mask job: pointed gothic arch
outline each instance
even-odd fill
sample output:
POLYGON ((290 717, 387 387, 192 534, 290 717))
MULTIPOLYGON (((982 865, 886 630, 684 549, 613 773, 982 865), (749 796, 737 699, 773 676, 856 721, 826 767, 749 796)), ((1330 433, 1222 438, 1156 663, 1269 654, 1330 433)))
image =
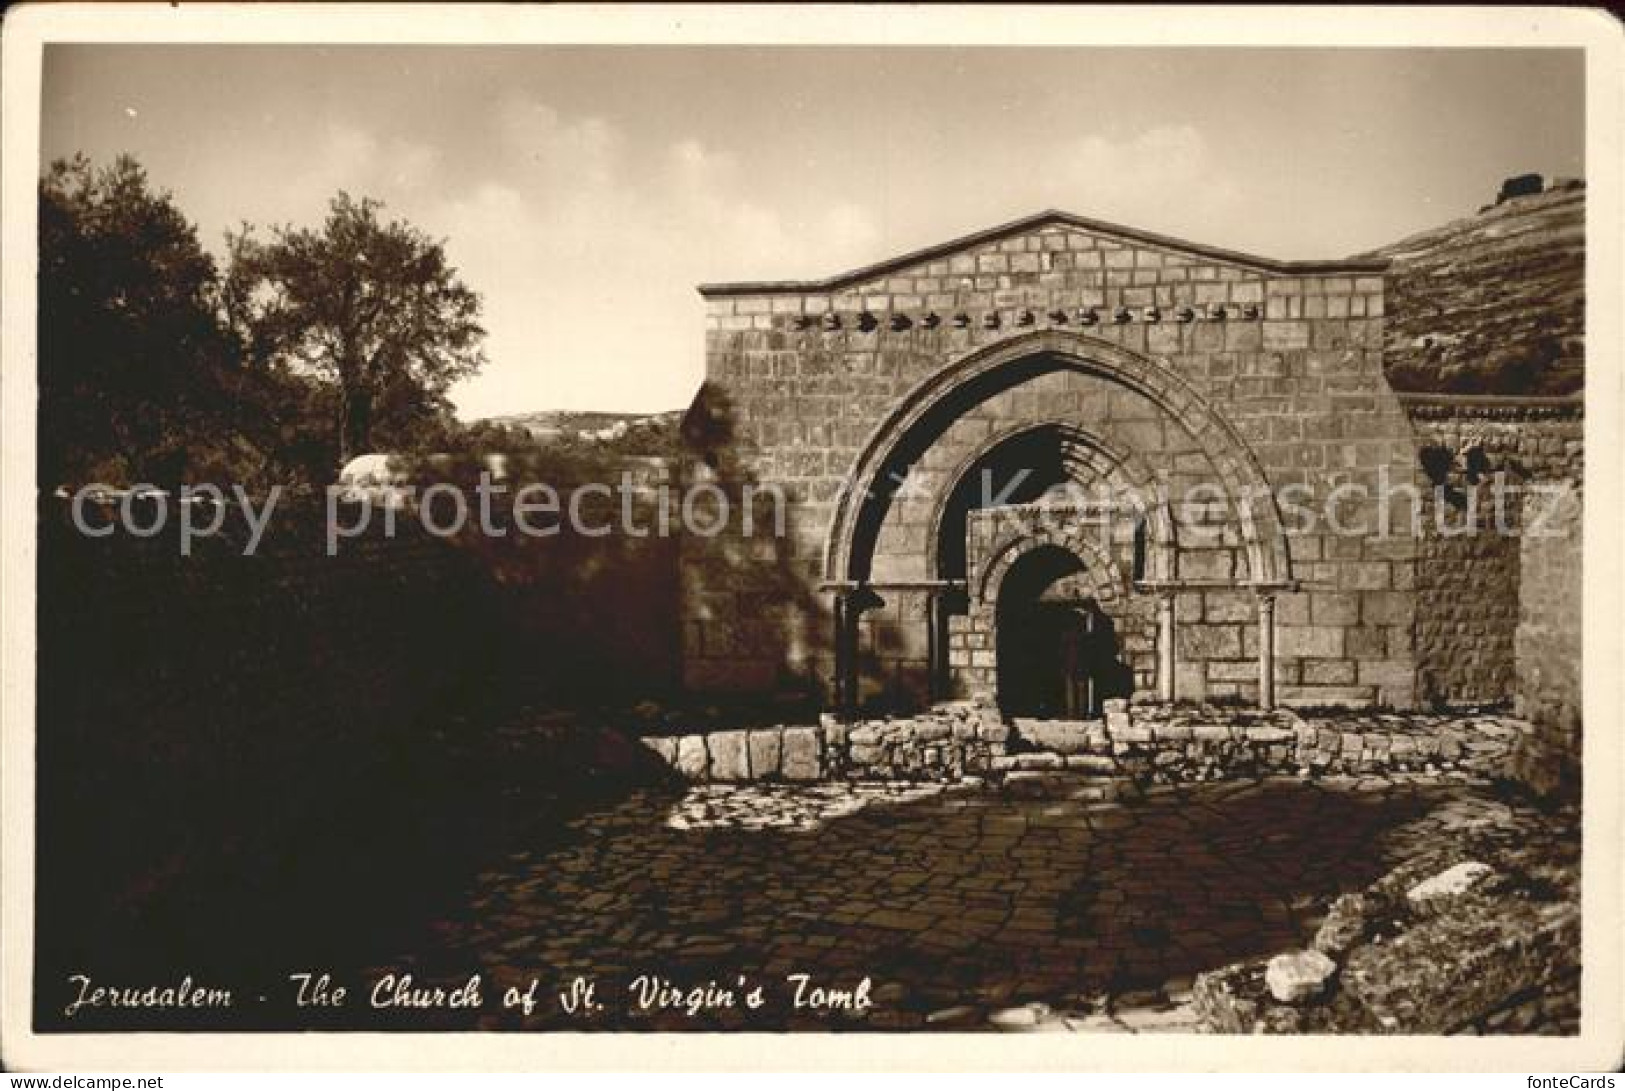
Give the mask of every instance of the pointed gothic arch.
POLYGON ((873 431, 852 466, 832 517, 824 554, 823 577, 833 587, 865 584, 874 541, 892 499, 897 468, 909 465, 933 443, 954 419, 988 398, 1022 382, 1056 371, 1069 370, 1095 375, 1143 396, 1179 425, 1208 459, 1234 506, 1249 565, 1248 584, 1257 587, 1279 587, 1291 581, 1290 554, 1273 492, 1255 455, 1234 428, 1219 416, 1195 388, 1165 363, 1079 333, 1048 328, 1004 340, 966 355, 918 384, 873 431))

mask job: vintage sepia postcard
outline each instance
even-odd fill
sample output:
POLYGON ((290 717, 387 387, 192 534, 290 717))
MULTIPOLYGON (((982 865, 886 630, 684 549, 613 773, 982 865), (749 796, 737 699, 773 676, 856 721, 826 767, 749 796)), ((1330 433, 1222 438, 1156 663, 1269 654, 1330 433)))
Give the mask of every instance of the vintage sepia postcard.
POLYGON ((1620 500, 1622 28, 1587 9, 1225 9, 41 5, 5 18, 3 975, 1 1058, 9 1071, 430 1068, 1613 1069, 1621 1062, 1620 500))

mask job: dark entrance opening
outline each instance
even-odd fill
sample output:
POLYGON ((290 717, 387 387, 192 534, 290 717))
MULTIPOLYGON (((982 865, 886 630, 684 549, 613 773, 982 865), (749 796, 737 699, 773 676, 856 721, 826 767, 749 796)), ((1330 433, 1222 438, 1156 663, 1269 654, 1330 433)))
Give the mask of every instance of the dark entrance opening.
POLYGON ((1101 608, 1076 556, 1058 547, 1044 546, 1024 556, 1011 568, 1000 591, 996 628, 999 706, 1006 714, 1061 719, 1099 717, 1106 699, 1129 696, 1133 688, 1132 670, 1122 661, 1115 623, 1101 608))

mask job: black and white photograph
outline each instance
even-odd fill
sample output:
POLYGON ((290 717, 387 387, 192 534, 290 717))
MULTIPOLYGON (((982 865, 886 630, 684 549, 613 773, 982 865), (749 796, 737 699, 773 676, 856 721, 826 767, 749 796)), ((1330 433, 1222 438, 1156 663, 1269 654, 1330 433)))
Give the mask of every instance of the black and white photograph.
POLYGON ((490 1068, 497 1049, 550 1068, 565 1037, 603 1059, 755 1042, 745 1066, 797 1067, 936 1041, 984 1067, 1237 1067, 1224 1050, 1311 1066, 1614 1070, 1620 1062, 1620 709, 1604 702, 1621 645, 1603 606, 1625 578, 1609 527, 1620 421, 1620 24, 1586 9, 1486 9, 1483 19, 1311 9, 637 9, 332 5, 248 8, 23 6, 6 17, 4 1061, 8 1070, 288 1067, 308 1048, 417 1068, 390 1040, 490 1068), (184 1063, 119 1059, 159 1041, 184 1063))

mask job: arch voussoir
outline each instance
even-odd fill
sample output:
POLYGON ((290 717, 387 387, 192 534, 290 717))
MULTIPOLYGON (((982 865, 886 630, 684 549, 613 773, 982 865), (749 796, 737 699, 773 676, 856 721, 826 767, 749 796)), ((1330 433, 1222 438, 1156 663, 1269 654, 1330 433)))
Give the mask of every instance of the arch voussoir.
POLYGON ((1249 583, 1276 586, 1290 581, 1290 555, 1277 509, 1263 469, 1242 437, 1222 419, 1185 378, 1163 363, 1111 344, 1070 331, 1042 330, 1001 341, 967 355, 917 385, 873 432, 855 460, 832 517, 824 555, 824 576, 832 584, 863 583, 868 561, 853 549, 863 524, 883 514, 890 495, 880 488, 882 475, 900 453, 920 444, 920 431, 933 410, 1006 369, 1026 375, 1035 363, 1055 369, 1072 369, 1101 376, 1147 398, 1181 426, 1209 460, 1234 505, 1246 545, 1249 583))

